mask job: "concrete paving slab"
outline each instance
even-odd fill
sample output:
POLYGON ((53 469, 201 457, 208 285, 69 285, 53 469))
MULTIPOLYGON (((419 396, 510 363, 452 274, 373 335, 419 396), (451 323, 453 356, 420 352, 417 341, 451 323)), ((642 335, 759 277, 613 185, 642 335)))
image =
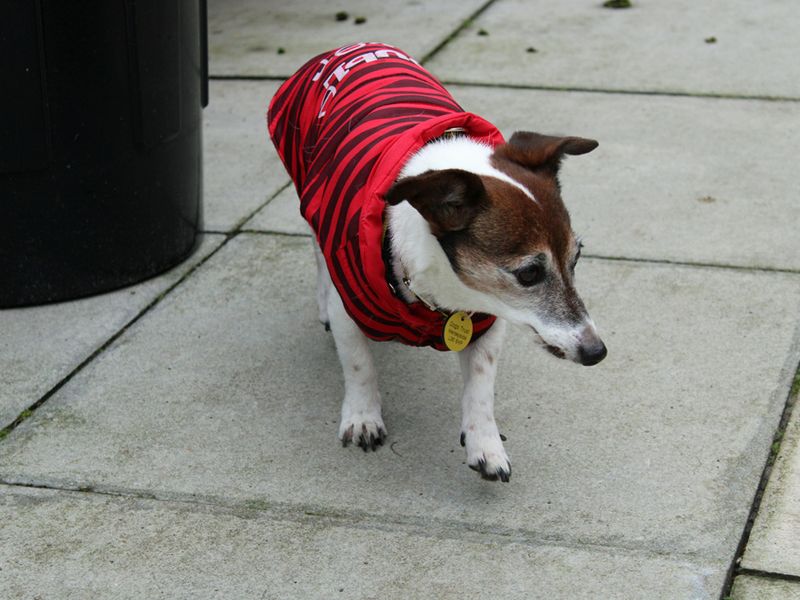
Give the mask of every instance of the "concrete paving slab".
POLYGON ((778 456, 772 469, 767 487, 754 523, 742 562, 743 567, 759 570, 796 576, 800 578, 800 411, 796 408, 784 435, 778 456))
POLYGON ((294 186, 290 185, 245 223, 244 229, 301 235, 311 235, 311 231, 308 225, 301 215, 299 210, 300 202, 294 186))
POLYGON ((800 97, 800 38, 795 34, 800 12, 794 2, 767 0, 756 3, 740 0, 720 4, 677 0, 670 2, 634 0, 631 10, 603 9, 603 1, 531 2, 527 0, 497 1, 427 64, 441 78, 453 81, 678 93, 800 97))
POLYGON ((159 295, 174 283, 222 242, 223 236, 205 235, 202 243, 191 257, 168 272, 139 284, 108 293, 73 301, 34 307, 0 310, 0 371, 2 378, 0 389, 0 429, 10 424, 25 409, 34 403, 126 324, 159 295))
POLYGON ((736 577, 730 596, 730 600, 800 600, 800 583, 782 580, 768 579, 760 577, 748 576, 744 575, 736 577))
POLYGON ((214 75, 289 76, 311 58, 327 50, 362 41, 379 41, 399 46, 419 60, 430 52, 466 19, 483 4, 485 0, 440 0, 434 9, 422 1, 388 0, 378 3, 367 0, 350 0, 338 4, 307 0, 273 0, 269 2, 258 0, 209 0, 209 24, 210 73, 214 75), (336 14, 344 10, 348 18, 338 21, 336 14), (364 23, 356 24, 358 18, 366 19, 364 23))
POLYGON ((583 236, 587 254, 708 263, 712 264, 800 270, 800 243, 796 232, 800 217, 800 203, 796 201, 795 149, 800 146, 800 127, 788 127, 789 122, 800 124, 800 103, 779 103, 752 101, 508 90, 450 86, 452 93, 465 109, 481 114, 496 124, 508 137, 517 129, 598 138, 600 147, 586 156, 567 158, 562 167, 563 196, 572 214, 574 227, 583 236))
POLYGON ((620 552, 530 545, 495 536, 477 539, 458 531, 403 530, 372 523, 349 522, 299 513, 278 515, 245 507, 218 507, 186 502, 169 502, 5 487, 0 490, 0 587, 6 600, 37 598, 255 598, 274 600, 291 598, 406 599, 518 598, 595 599, 599 590, 616 599, 663 598, 712 598, 720 583, 715 577, 703 577, 705 567, 657 557, 649 558, 620 552))
POLYGON ((333 341, 316 320, 313 262, 308 239, 256 234, 235 237, 197 272, 72 380, 0 445, 0 475, 4 481, 109 489, 133 489, 167 497, 172 494, 297 506, 321 514, 346 514, 396 522, 434 522, 570 546, 602 545, 706 563, 728 562, 734 554, 798 358, 795 327, 800 306, 800 279, 795 275, 595 260, 584 261, 577 271, 584 296, 610 350, 609 359, 592 370, 561 362, 542 352, 524 332, 512 336, 500 366, 497 417, 515 467, 511 485, 489 485, 466 468, 459 443, 459 374, 454 356, 388 344, 375 345, 390 437, 387 446, 375 454, 342 448, 335 437, 342 387, 333 341))
POLYGON ((266 122, 266 112, 269 101, 279 86, 279 82, 226 81, 210 81, 210 103, 204 110, 204 227, 211 231, 229 231, 255 211, 290 180, 270 142, 266 122))

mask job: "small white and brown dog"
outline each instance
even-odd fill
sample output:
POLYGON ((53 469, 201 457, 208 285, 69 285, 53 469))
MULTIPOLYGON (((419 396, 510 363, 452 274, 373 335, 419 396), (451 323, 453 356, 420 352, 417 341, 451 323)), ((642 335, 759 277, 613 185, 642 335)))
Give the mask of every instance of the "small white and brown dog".
POLYGON ((476 312, 496 317, 480 336, 470 339, 470 330, 455 343, 463 376, 461 439, 469 466, 486 479, 508 481, 512 469, 493 415, 495 374, 508 322, 525 327, 552 355, 586 365, 596 365, 606 356, 606 349, 574 286, 574 270, 582 249, 560 195, 558 168, 563 156, 584 154, 598 146, 594 140, 517 132, 505 143, 489 142, 483 121, 453 105, 442 106, 450 97, 432 77, 401 51, 379 43, 348 46, 313 59, 279 90, 269 109, 270 134, 299 191, 302 211, 315 233, 319 319, 331 329, 344 374, 345 389, 338 435, 345 446, 351 441, 366 451, 381 446, 388 431, 383 421, 376 369, 370 351, 368 337, 388 340, 377 329, 394 327, 382 306, 369 308, 388 292, 401 304, 428 310, 448 326, 454 314, 468 321, 476 312), (365 290, 351 291, 359 261, 379 262, 385 273, 383 281, 367 281, 365 290), (361 194, 373 199, 356 210, 340 206, 351 186, 350 197, 361 194), (400 137, 383 146, 380 132, 405 119, 410 125, 398 128, 400 137), (378 243, 363 240, 376 223, 384 230, 378 243), (377 156, 361 180, 357 168, 371 155, 377 156), (438 99, 426 115, 426 97, 438 99))

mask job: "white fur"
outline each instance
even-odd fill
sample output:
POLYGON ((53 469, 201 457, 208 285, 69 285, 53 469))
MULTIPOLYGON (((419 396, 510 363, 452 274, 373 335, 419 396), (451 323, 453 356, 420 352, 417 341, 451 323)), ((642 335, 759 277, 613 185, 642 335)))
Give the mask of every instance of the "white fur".
POLYGON ((489 476, 497 476, 506 481, 510 476, 511 468, 510 461, 505 451, 494 417, 494 386, 498 360, 506 330, 506 322, 498 318, 489 331, 459 354, 460 364, 464 381, 464 388, 462 398, 462 423, 461 428, 469 466, 480 469, 489 476))

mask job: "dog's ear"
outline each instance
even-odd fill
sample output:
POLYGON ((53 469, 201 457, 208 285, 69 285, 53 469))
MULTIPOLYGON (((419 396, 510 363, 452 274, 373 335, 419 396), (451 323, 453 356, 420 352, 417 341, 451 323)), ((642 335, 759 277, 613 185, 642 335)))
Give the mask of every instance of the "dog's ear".
POLYGON ((429 222, 433 234, 438 238, 450 232, 460 231, 466 228, 474 218, 486 205, 488 201, 483 183, 478 175, 458 169, 430 170, 422 174, 401 179, 394 184, 385 195, 386 202, 392 206, 406 200, 429 222))
POLYGON ((598 142, 595 140, 577 137, 561 137, 544 135, 532 132, 519 131, 514 133, 508 142, 495 149, 497 154, 532 170, 543 170, 556 175, 563 155, 580 155, 590 152, 598 146, 598 142))

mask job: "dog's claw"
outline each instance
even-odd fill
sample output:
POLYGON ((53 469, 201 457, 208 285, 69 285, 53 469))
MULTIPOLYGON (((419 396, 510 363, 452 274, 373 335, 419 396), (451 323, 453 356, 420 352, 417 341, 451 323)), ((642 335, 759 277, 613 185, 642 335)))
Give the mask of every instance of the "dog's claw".
POLYGON ((352 425, 346 430, 342 436, 342 444, 345 448, 351 441, 356 446, 362 449, 365 453, 370 450, 376 451, 379 446, 383 446, 383 443, 387 435, 386 431, 381 427, 377 427, 377 433, 369 431, 366 424, 362 424, 361 430, 357 436, 352 425))
POLYGON ((499 480, 506 483, 510 481, 511 473, 511 467, 509 463, 508 469, 498 467, 493 471, 487 470, 486 462, 485 459, 481 458, 476 465, 470 464, 468 465, 470 469, 480 473, 482 479, 491 481, 495 481, 499 480))
POLYGON ((331 330, 330 323, 329 321, 325 321, 323 324, 326 332, 330 332, 331 330))
POLYGON ((352 441, 353 437, 353 426, 351 425, 343 434, 341 439, 343 447, 345 447, 352 441))
POLYGON ((463 431, 460 435, 460 445, 463 447, 465 447, 465 441, 466 435, 463 431))

